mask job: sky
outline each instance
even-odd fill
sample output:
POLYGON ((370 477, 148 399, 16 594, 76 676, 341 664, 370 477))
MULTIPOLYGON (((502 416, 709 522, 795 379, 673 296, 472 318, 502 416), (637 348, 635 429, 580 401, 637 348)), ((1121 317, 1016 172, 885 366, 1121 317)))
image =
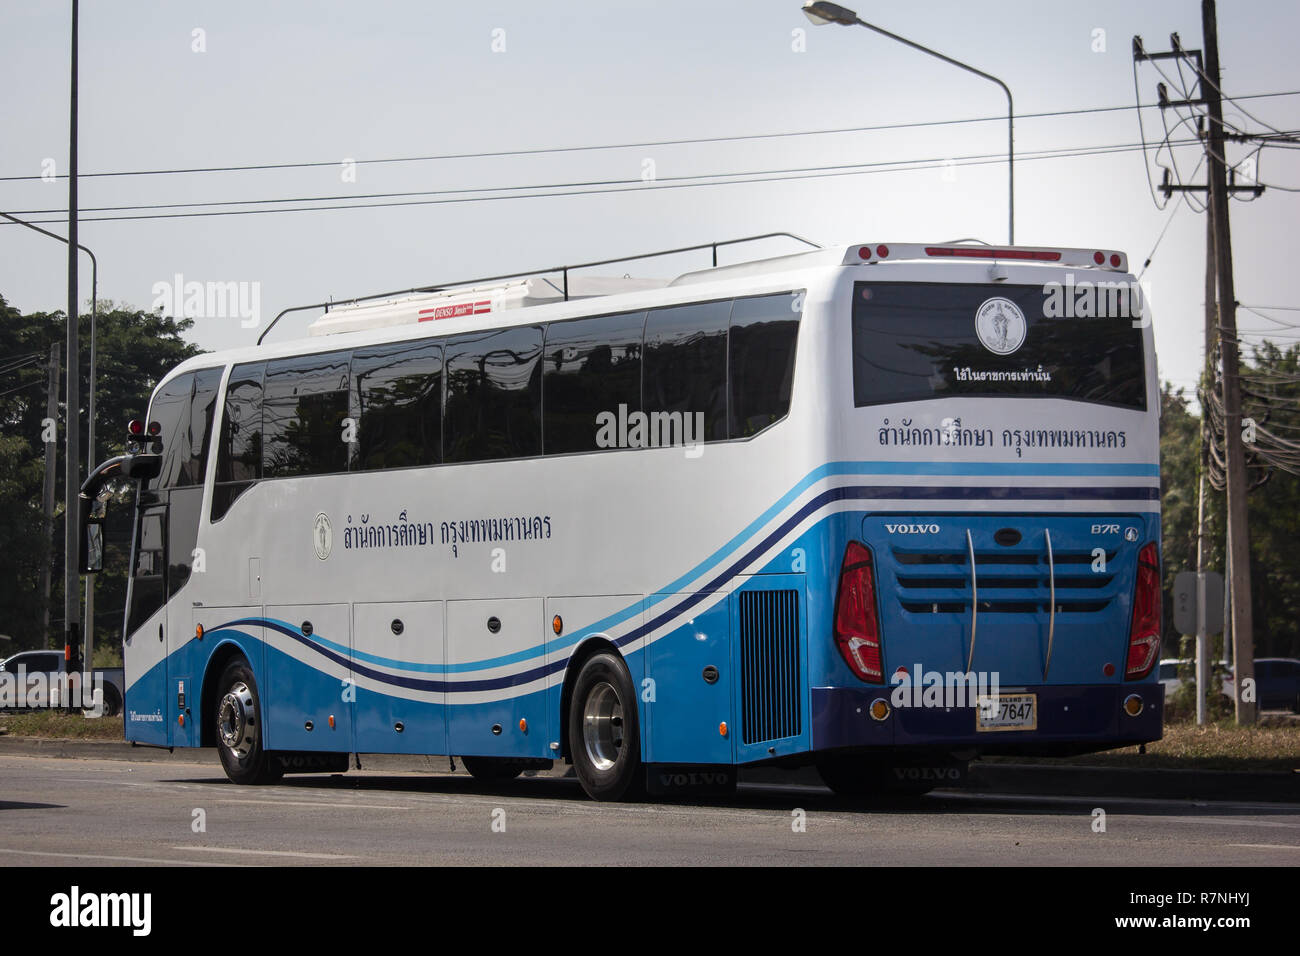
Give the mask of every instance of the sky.
MULTIPOLYGON (((200 317, 188 335, 205 350, 250 344, 277 312, 291 306, 777 231, 791 231, 824 244, 1007 239, 1006 97, 996 85, 866 29, 811 25, 794 0, 443 3, 82 0, 80 17, 79 240, 99 257, 99 298, 150 309, 176 280, 241 284, 259 311, 200 317), (98 177, 87 174, 278 164, 292 168, 98 177), (92 221, 96 218, 257 209, 257 214, 92 221), (816 170, 785 182, 718 182, 718 175, 771 180, 771 170, 816 170), (96 211, 98 207, 234 202, 244 205, 96 211), (265 211, 360 202, 409 203, 378 208, 265 211), (573 183, 599 183, 596 194, 555 196, 573 183), (386 163, 380 160, 484 153, 507 154, 386 163)), ((1120 249, 1138 271, 1156 246, 1145 276, 1162 378, 1191 387, 1202 364, 1205 216, 1183 203, 1158 209, 1149 183, 1170 161, 1160 109, 1136 110, 1131 40, 1138 33, 1150 52, 1168 49, 1171 31, 1190 49, 1202 46, 1198 0, 881 4, 858 1, 860 17, 1002 79, 1015 95, 1016 244, 1120 249), (1059 158, 1032 158, 1045 150, 1138 145, 1145 138, 1149 149, 1059 158), (1027 114, 1122 106, 1118 109, 1045 118, 1027 114)), ((67 181, 67 160, 71 1, 0 4, 0 208, 66 235, 67 181)), ((1238 315, 1243 330, 1279 329, 1279 345, 1300 340, 1300 300, 1292 284, 1296 213, 1300 212, 1300 152, 1272 147, 1256 159, 1255 176, 1274 189, 1230 209, 1238 302, 1286 309, 1238 315)), ((1227 121, 1249 130, 1300 130, 1300 73, 1294 64, 1300 5, 1280 2, 1219 2, 1224 94, 1296 93, 1225 103, 1227 121)), ((18 226, 0 226, 0 296, 26 313, 67 307, 64 246, 18 226)), ((604 274, 671 276, 708 265, 707 252, 604 269, 604 274)), ((792 244, 773 240, 721 252, 720 262, 797 250, 792 244)), ((1204 183, 1198 144, 1173 151, 1181 179, 1204 183)), ((1136 74, 1140 101, 1153 104, 1160 74, 1147 63, 1136 74)), ((285 320, 272 337, 304 335, 310 314, 285 320)), ((80 299, 90 301, 89 266, 81 270, 80 299)), ((1227 157, 1240 163, 1252 148, 1235 144, 1227 157)))

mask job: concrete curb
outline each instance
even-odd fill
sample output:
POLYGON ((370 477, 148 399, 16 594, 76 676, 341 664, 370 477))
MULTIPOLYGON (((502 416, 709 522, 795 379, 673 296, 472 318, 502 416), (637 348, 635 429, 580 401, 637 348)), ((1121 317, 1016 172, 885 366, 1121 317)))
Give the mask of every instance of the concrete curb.
MULTIPOLYGON (((1167 769, 1156 770, 1077 766, 1012 764, 975 762, 963 790, 967 792, 1098 798, 1139 798, 1300 803, 1300 773, 1211 771, 1167 769)), ((219 760, 214 748, 168 750, 135 746, 126 742, 0 736, 0 755, 27 755, 58 758, 109 759, 155 763, 204 764, 219 772, 219 760)), ((362 754, 362 769, 398 773, 449 773, 447 757, 362 754)), ((822 786, 815 769, 782 770, 765 766, 740 770, 742 783, 822 786)), ((554 777, 572 776, 571 768, 559 761, 551 771, 538 771, 537 776, 554 777)), ((458 762, 456 774, 465 773, 458 762)))

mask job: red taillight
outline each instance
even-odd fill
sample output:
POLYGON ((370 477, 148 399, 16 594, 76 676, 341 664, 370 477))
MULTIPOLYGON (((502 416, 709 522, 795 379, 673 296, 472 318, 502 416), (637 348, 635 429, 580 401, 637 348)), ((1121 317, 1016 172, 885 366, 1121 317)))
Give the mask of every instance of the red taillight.
POLYGON ((885 245, 881 244, 876 247, 877 256, 881 258, 886 258, 889 254, 889 248, 885 245))
POLYGON ((161 424, 155 421, 148 424, 148 434, 151 436, 158 436, 161 432, 161 424))
POLYGON ((1093 257, 1096 264, 1100 265, 1104 264, 1105 260, 1105 254, 1100 251, 1095 251, 1093 257))
POLYGON ((834 636, 841 655, 857 677, 868 683, 883 684, 882 650, 874 589, 873 553, 863 544, 852 540, 848 545, 844 555, 835 607, 834 636))
POLYGON ((128 430, 131 436, 141 436, 144 432, 144 424, 138 420, 131 420, 128 425, 128 430))
POLYGON ((1129 646, 1125 671, 1126 679, 1133 680, 1143 678, 1149 673, 1157 659, 1160 645, 1161 617, 1161 593, 1156 545, 1152 542, 1143 546, 1139 553, 1129 646))

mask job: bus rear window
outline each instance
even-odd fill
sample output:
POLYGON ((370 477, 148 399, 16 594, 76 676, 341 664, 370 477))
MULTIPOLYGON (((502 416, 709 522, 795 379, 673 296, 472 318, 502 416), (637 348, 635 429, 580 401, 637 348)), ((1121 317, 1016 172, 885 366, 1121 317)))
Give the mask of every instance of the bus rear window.
POLYGON ((852 336, 855 407, 950 397, 1048 397, 1145 410, 1146 398, 1142 332, 1132 321, 1142 313, 1136 294, 1130 302, 1127 283, 1104 284, 1008 286, 979 284, 857 282, 854 287, 852 336))

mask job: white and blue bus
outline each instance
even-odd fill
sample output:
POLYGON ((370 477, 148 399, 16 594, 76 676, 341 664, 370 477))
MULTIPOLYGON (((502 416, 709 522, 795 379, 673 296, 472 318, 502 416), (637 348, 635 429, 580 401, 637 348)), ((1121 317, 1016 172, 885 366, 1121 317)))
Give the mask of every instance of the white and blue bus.
POLYGON ((535 278, 433 289, 328 309, 303 339, 197 356, 164 377, 126 455, 100 465, 83 489, 87 573, 95 570, 104 482, 124 476, 138 485, 124 636, 126 739, 160 747, 216 746, 231 780, 258 784, 292 771, 340 771, 364 753, 453 755, 475 776, 501 779, 564 759, 594 799, 734 782, 738 766, 815 764, 832 790, 851 795, 958 780, 978 754, 1061 755, 1160 739, 1163 697, 1153 671, 1160 644, 1159 397, 1150 323, 1120 252, 951 244, 842 246, 687 273, 670 282, 591 280, 586 291, 535 278))

